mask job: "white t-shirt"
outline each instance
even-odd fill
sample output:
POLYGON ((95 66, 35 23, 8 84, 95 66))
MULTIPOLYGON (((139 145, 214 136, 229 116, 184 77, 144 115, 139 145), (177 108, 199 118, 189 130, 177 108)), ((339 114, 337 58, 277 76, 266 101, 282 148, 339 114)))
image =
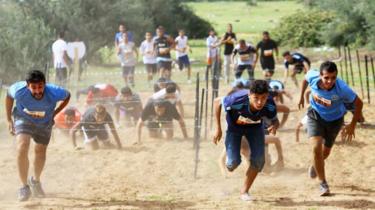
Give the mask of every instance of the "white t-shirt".
POLYGON ((175 42, 177 43, 176 45, 176 49, 184 49, 185 47, 185 52, 181 52, 176 50, 176 56, 177 58, 187 55, 187 47, 188 37, 186 36, 180 37, 182 36, 178 36, 177 38, 176 36, 175 42))
POLYGON ((143 63, 146 64, 155 64, 157 63, 156 59, 156 55, 154 53, 154 43, 153 41, 147 42, 149 41, 145 40, 141 43, 140 47, 140 51, 143 55, 143 63))
POLYGON ((209 36, 206 40, 206 45, 208 49, 207 53, 207 57, 216 57, 216 56, 218 53, 218 48, 216 47, 211 47, 218 42, 218 38, 215 36, 209 36))
POLYGON ((63 40, 61 39, 59 39, 55 41, 52 46, 52 50, 54 58, 54 68, 66 68, 67 66, 64 59, 64 52, 68 51, 67 50, 67 43, 63 40))
MULTIPOLYGON (((154 100, 163 99, 165 99, 167 93, 166 92, 166 88, 164 88, 162 89, 157 92, 153 94, 151 98, 154 100)), ((174 105, 175 104, 181 100, 179 91, 177 89, 175 93, 175 98, 171 99, 172 98, 168 98, 168 101, 174 105)))
POLYGON ((136 64, 136 59, 134 49, 135 45, 134 42, 129 42, 127 43, 121 42, 119 46, 120 50, 120 57, 121 65, 124 66, 135 66, 136 64))

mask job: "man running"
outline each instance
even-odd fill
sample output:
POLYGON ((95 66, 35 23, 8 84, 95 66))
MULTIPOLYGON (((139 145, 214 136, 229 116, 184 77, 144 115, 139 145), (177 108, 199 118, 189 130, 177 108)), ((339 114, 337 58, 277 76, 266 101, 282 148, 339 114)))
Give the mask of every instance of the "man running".
POLYGON ((145 122, 147 122, 147 126, 149 130, 149 134, 151 138, 163 138, 163 135, 167 139, 172 139, 174 134, 173 125, 173 119, 178 121, 182 131, 184 138, 188 138, 187 132, 184 120, 178 113, 176 107, 166 100, 160 99, 162 100, 152 100, 148 102, 143 111, 141 117, 138 122, 137 127, 138 144, 142 143, 141 142, 142 137, 142 129, 145 122))
POLYGON ((255 57, 254 54, 257 54, 256 49, 252 46, 246 43, 245 40, 241 39, 238 45, 234 48, 232 58, 232 63, 234 63, 234 59, 237 54, 238 54, 239 58, 238 56, 237 67, 235 73, 235 78, 237 79, 241 78, 241 76, 244 70, 247 70, 248 75, 250 81, 254 80, 254 72, 256 63, 256 59, 257 55, 255 57))
POLYGON ((105 126, 107 124, 111 132, 115 139, 118 149, 122 149, 122 145, 116 129, 113 122, 111 115, 107 112, 105 107, 101 104, 97 104, 97 105, 86 110, 82 117, 81 121, 74 126, 71 130, 70 134, 72 139, 73 147, 77 148, 76 138, 75 133, 82 129, 85 138, 84 143, 86 148, 93 150, 97 150, 99 147, 99 140, 107 149, 112 147, 107 130, 105 126))
POLYGON ((131 42, 133 42, 133 33, 130 31, 128 31, 124 23, 120 23, 119 26, 119 30, 115 35, 115 46, 117 49, 119 45, 122 41, 123 39, 123 35, 125 32, 128 36, 128 40, 131 42))
POLYGON ((221 40, 221 43, 224 44, 224 78, 227 83, 229 83, 230 77, 230 71, 231 59, 234 47, 234 45, 236 41, 237 40, 236 35, 233 31, 232 24, 228 24, 226 33, 224 34, 221 40))
POLYGON ((52 128, 54 123, 52 118, 57 114, 68 104, 70 97, 70 93, 66 90, 52 84, 46 84, 46 80, 44 75, 41 71, 33 70, 27 73, 26 81, 17 82, 10 86, 6 99, 6 111, 9 130, 12 135, 16 135, 17 149, 17 164, 19 177, 22 185, 18 192, 18 197, 19 201, 25 201, 29 199, 32 193, 34 197, 44 197, 45 195, 40 179, 46 160, 46 151, 50 140, 52 128), (29 162, 28 154, 31 137, 35 143, 34 151, 35 155, 33 176, 28 178, 29 162), (15 100, 16 104, 13 110, 13 120, 12 117, 12 109, 15 100), (56 108, 57 103, 61 101, 63 102, 56 108))
POLYGON ((157 72, 157 64, 155 52, 154 47, 154 43, 152 39, 152 35, 150 32, 146 32, 145 36, 145 40, 141 43, 140 50, 141 55, 142 53, 143 58, 143 62, 145 66, 147 74, 148 74, 147 81, 148 79, 148 85, 150 86, 154 76, 157 72))
POLYGON ((190 46, 188 44, 188 38, 185 34, 185 31, 181 29, 179 31, 179 35, 175 40, 175 44, 176 56, 178 61, 178 65, 181 72, 184 68, 187 68, 187 74, 188 82, 190 85, 191 81, 191 70, 190 61, 188 55, 189 50, 191 52, 190 46))
POLYGON ((355 125, 360 118, 363 104, 361 100, 351 88, 342 80, 337 78, 337 67, 335 63, 330 61, 326 61, 321 64, 320 71, 311 70, 306 74, 302 84, 302 88, 300 97, 299 108, 303 108, 304 104, 304 93, 307 87, 310 86, 311 93, 310 100, 310 106, 307 113, 307 129, 309 138, 313 145, 313 165, 309 167, 309 174, 312 179, 318 177, 320 184, 320 195, 325 196, 330 194, 330 190, 326 180, 324 164, 329 155, 336 138, 343 124, 346 111, 344 103, 353 103, 355 108, 353 117, 351 123, 345 126, 343 130, 343 137, 350 142, 355 135, 355 125))
POLYGON ((257 53, 260 49, 260 62, 263 72, 265 79, 269 79, 273 76, 275 68, 275 65, 274 53, 275 51, 277 57, 279 52, 278 47, 275 41, 270 38, 269 32, 265 31, 263 33, 263 38, 257 45, 256 47, 257 53))
POLYGON ((64 39, 65 32, 60 32, 58 35, 58 39, 52 44, 52 48, 54 67, 56 71, 55 80, 55 84, 62 86, 66 86, 68 76, 68 72, 67 68, 68 68, 69 61, 67 53, 67 44, 64 39))
POLYGON ((127 33, 123 33, 122 40, 118 47, 118 54, 120 58, 122 70, 122 75, 126 86, 130 85, 129 84, 133 87, 135 86, 134 79, 135 65, 137 64, 138 58, 138 52, 136 47, 135 46, 134 42, 129 41, 127 33))
POLYGON ((299 53, 292 53, 292 54, 288 51, 287 51, 283 53, 285 69, 284 80, 283 84, 284 83, 285 85, 289 74, 289 65, 293 65, 293 69, 292 72, 291 77, 297 88, 298 86, 298 82, 296 78, 296 74, 298 74, 302 72, 304 72, 305 75, 308 70, 309 70, 311 66, 310 67, 311 64, 309 59, 303 55, 299 53))
POLYGON ((254 80, 250 86, 250 90, 242 90, 236 91, 229 95, 223 98, 222 103, 219 98, 215 100, 215 104, 216 130, 213 141, 216 145, 219 142, 222 136, 221 121, 221 106, 226 110, 226 119, 228 126, 226 134, 225 143, 227 154, 227 159, 226 166, 229 171, 234 171, 241 163, 240 151, 241 145, 241 138, 245 136, 250 146, 251 153, 250 158, 250 166, 247 171, 244 184, 241 190, 241 194, 240 198, 245 201, 253 200, 248 193, 257 175, 263 168, 265 161, 265 137, 262 116, 271 119, 271 125, 268 130, 269 130, 271 134, 275 134, 279 124, 277 117, 276 107, 272 99, 268 97, 269 86, 267 82, 263 80, 254 80))
POLYGON ((125 116, 125 124, 127 125, 136 124, 141 115, 142 109, 142 104, 140 96, 132 91, 131 88, 127 87, 123 87, 120 94, 116 97, 115 104, 115 118, 117 125, 120 125, 120 117, 121 111, 125 116))
POLYGON ((156 31, 158 36, 154 38, 154 48, 156 52, 156 56, 158 68, 159 73, 160 71, 160 76, 169 79, 171 78, 172 62, 170 51, 175 48, 174 47, 174 41, 169 36, 165 35, 165 31, 164 27, 160 26, 159 26, 156 31))

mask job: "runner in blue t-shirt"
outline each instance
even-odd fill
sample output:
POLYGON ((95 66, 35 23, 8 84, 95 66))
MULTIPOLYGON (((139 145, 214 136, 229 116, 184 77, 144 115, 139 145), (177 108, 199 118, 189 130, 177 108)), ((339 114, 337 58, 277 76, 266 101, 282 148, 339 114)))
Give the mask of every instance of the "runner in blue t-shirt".
POLYGON ((289 74, 289 65, 293 65, 292 74, 290 75, 292 79, 296 86, 297 88, 298 86, 298 82, 296 78, 296 74, 298 74, 302 72, 306 73, 310 68, 311 64, 310 60, 305 56, 299 53, 292 53, 292 54, 288 51, 287 51, 283 53, 285 70, 284 79, 283 83, 286 84, 286 81, 289 74))
POLYGON ((221 102, 219 98, 215 100, 215 112, 217 129, 213 140, 216 145, 219 142, 222 136, 221 121, 221 106, 226 110, 226 119, 228 126, 225 139, 225 145, 227 153, 227 159, 226 166, 229 171, 233 171, 240 165, 241 161, 240 151, 241 145, 241 138, 245 136, 250 146, 251 153, 250 158, 250 166, 247 171, 244 185, 241 191, 241 199, 250 202, 251 198, 248 192, 257 175, 263 168, 265 161, 265 155, 264 151, 265 147, 265 136, 262 118, 265 117, 271 119, 272 124, 268 129, 271 133, 275 133, 279 123, 277 116, 276 108, 275 104, 268 94, 269 89, 267 81, 261 80, 254 80, 250 86, 250 90, 239 90, 234 92, 223 98, 221 102))
POLYGON ((313 161, 314 159, 313 166, 310 166, 309 171, 310 177, 313 178, 318 177, 320 181, 320 186, 321 196, 325 196, 330 194, 329 187, 326 181, 324 162, 329 155, 336 138, 344 122, 343 118, 347 110, 344 103, 353 103, 355 108, 353 117, 351 123, 345 126, 343 130, 343 138, 351 141, 355 134, 355 126, 361 115, 363 103, 353 90, 343 81, 337 78, 337 67, 335 63, 327 60, 326 62, 322 63, 319 71, 310 70, 306 75, 303 81, 299 105, 299 108, 303 108, 304 104, 304 93, 308 85, 311 89, 310 102, 310 106, 307 113, 308 118, 307 123, 307 129, 309 138, 314 144, 313 150, 314 154, 313 161))
POLYGON ((46 84, 45 75, 40 71, 34 70, 29 72, 25 82, 17 82, 10 86, 6 99, 6 111, 10 134, 16 135, 17 147, 17 161, 19 174, 23 187, 19 189, 18 198, 21 201, 27 201, 31 195, 31 190, 35 197, 44 197, 44 192, 41 186, 40 177, 45 163, 47 146, 50 140, 52 127, 54 123, 53 117, 58 113, 68 104, 70 97, 70 93, 63 88, 50 84, 46 84), (35 147, 34 174, 28 180, 28 165, 29 167, 28 153, 31 137, 35 141, 35 147), (13 110, 13 120, 12 117, 12 109, 15 100, 16 104, 13 110), (56 110, 57 102, 63 101, 56 110))

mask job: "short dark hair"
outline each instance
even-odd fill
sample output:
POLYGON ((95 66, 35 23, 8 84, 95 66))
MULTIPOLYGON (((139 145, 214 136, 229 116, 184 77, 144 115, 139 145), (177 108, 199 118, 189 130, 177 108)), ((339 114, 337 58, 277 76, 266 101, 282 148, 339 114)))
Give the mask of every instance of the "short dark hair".
POLYGON ((269 35, 269 32, 267 31, 263 31, 263 35, 269 35))
POLYGON ((75 116, 75 109, 72 107, 68 107, 70 108, 67 108, 64 112, 65 115, 70 116, 75 116))
POLYGON ((26 82, 29 83, 37 83, 41 82, 46 83, 46 81, 45 76, 43 72, 39 70, 32 70, 28 72, 26 76, 26 82))
POLYGON ((326 71, 330 73, 333 73, 338 71, 337 66, 334 62, 330 61, 327 61, 323 62, 320 66, 320 73, 321 75, 323 71, 326 71))
POLYGON ((132 95, 132 91, 130 87, 126 86, 122 88, 120 92, 121 92, 122 95, 132 95))
POLYGON ((172 83, 168 83, 166 87, 166 93, 175 93, 177 89, 177 85, 173 82, 172 83))
POLYGON ((288 55, 290 55, 290 51, 286 51, 284 52, 283 52, 282 56, 284 57, 288 55))
POLYGON ((90 91, 94 94, 96 94, 100 92, 100 89, 94 86, 92 86, 91 88, 90 86, 90 91))
POLYGON ((165 30, 165 28, 161 25, 160 25, 156 28, 159 30, 160 30, 164 32, 165 30))
POLYGON ((250 87, 250 94, 262 94, 269 93, 269 86, 267 81, 265 80, 255 80, 251 82, 250 87))
POLYGON ((241 44, 246 44, 246 41, 244 39, 240 39, 239 42, 241 44))

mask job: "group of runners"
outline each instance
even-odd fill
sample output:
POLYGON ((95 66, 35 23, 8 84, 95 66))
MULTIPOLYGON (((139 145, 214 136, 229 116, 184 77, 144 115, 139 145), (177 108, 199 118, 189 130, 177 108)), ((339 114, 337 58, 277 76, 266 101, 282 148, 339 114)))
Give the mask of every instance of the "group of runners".
MULTIPOLYGON (((110 140, 108 131, 112 132, 117 148, 122 148, 122 139, 117 130, 123 126, 135 126, 137 135, 137 145, 142 143, 142 132, 144 125, 148 128, 150 137, 171 139, 174 135, 172 120, 178 121, 184 138, 188 137, 184 116, 184 108, 181 98, 181 90, 177 83, 171 80, 172 66, 171 50, 175 50, 180 70, 186 67, 190 82, 191 70, 188 54, 191 50, 188 44, 188 39, 183 30, 179 30, 179 35, 174 39, 165 33, 164 27, 160 26, 156 29, 156 37, 150 32, 145 33, 145 39, 139 47, 148 75, 149 88, 153 84, 153 94, 148 97, 144 106, 139 94, 134 91, 134 73, 138 58, 138 51, 135 46, 133 34, 122 23, 115 37, 115 45, 125 83, 119 92, 112 84, 96 84, 76 91, 77 101, 81 95, 86 95, 84 112, 80 112, 78 107, 68 106, 72 93, 62 87, 47 83, 44 74, 38 70, 32 70, 27 75, 25 81, 16 82, 9 88, 6 100, 6 110, 10 133, 16 135, 18 172, 22 185, 18 192, 19 201, 27 201, 31 196, 40 197, 45 196, 40 179, 46 159, 46 152, 54 126, 70 138, 75 149, 97 149, 101 147, 110 148, 114 147, 110 140), (29 163, 28 154, 31 138, 35 143, 35 158, 33 175, 28 177, 29 163), (160 79, 153 81, 157 72, 160 79), (77 141, 77 132, 81 141, 77 141)), ((291 98, 284 85, 289 74, 289 67, 292 66, 291 77, 297 88, 296 74, 303 72, 305 76, 301 86, 301 94, 298 106, 302 109, 305 103, 305 92, 309 86, 309 107, 304 119, 309 139, 313 144, 312 164, 308 167, 309 177, 319 179, 320 195, 330 195, 324 165, 338 134, 342 130, 345 139, 353 140, 356 122, 363 122, 361 99, 346 83, 337 77, 338 69, 333 61, 322 62, 319 69, 312 69, 310 59, 299 53, 284 52, 285 77, 283 82, 272 79, 275 69, 275 54, 278 55, 278 46, 270 37, 269 32, 264 32, 262 40, 255 47, 242 39, 238 41, 230 23, 226 32, 221 39, 216 36, 214 30, 210 30, 207 40, 207 66, 213 68, 220 58, 220 45, 224 45, 223 80, 229 82, 231 75, 235 78, 231 92, 214 100, 214 112, 216 129, 213 140, 216 145, 221 139, 223 134, 221 123, 221 110, 225 109, 227 126, 223 151, 219 161, 223 174, 234 171, 241 164, 241 155, 248 161, 248 167, 244 183, 239 197, 246 202, 252 200, 249 191, 258 173, 264 170, 280 169, 284 167, 283 153, 280 139, 276 135, 277 129, 286 123, 290 109, 284 102, 284 96, 291 98), (277 160, 272 166, 267 145, 275 144, 278 155, 277 160), (264 79, 255 79, 254 70, 259 57, 264 79), (344 126, 344 115, 350 110, 353 114, 352 122, 344 126), (244 69, 248 74, 248 79, 241 79, 244 69), (280 122, 277 113, 283 113, 280 122)), ((54 57, 56 72, 56 81, 65 81, 67 77, 66 72, 67 63, 62 32, 54 45, 54 57)))

